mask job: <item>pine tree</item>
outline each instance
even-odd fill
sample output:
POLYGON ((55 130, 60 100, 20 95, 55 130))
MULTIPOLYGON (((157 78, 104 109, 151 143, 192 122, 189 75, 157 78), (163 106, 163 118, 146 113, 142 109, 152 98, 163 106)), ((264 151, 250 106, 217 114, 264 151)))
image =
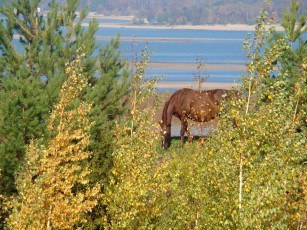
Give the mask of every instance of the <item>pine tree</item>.
MULTIPOLYGON (((49 4, 50 10, 44 18, 37 10, 40 0, 31 1, 25 0, 14 0, 10 1, 4 0, 4 4, 0 8, 0 12, 7 18, 0 22, 0 67, 1 71, 0 84, 1 88, 0 97, 0 168, 2 172, 0 187, 0 193, 10 194, 15 191, 14 179, 14 173, 22 160, 25 150, 25 145, 29 144, 31 139, 39 138, 47 132, 47 121, 57 102, 60 89, 63 83, 67 79, 65 73, 65 63, 69 63, 75 58, 78 49, 82 46, 82 51, 85 55, 80 64, 84 69, 84 73, 91 84, 86 93, 91 94, 88 99, 100 98, 93 103, 92 119, 97 122, 95 130, 104 130, 106 121, 115 118, 117 114, 121 114, 123 107, 121 98, 128 93, 129 74, 125 66, 125 62, 120 59, 118 49, 119 38, 113 40, 110 46, 101 49, 99 55, 95 55, 94 51, 98 49, 94 36, 98 28, 98 24, 96 20, 91 21, 87 29, 81 27, 81 23, 87 14, 87 7, 81 10, 77 19, 76 10, 79 4, 80 0, 67 0, 65 4, 59 5, 55 0, 49 4), (96 121, 104 121, 102 123, 96 121)), ((104 135, 100 137, 93 136, 91 139, 101 143, 104 135)), ((95 131, 92 135, 99 135, 95 131)))
POLYGON ((287 12, 286 7, 282 15, 282 25, 286 32, 287 36, 287 38, 290 42, 290 47, 293 48, 293 44, 301 35, 307 31, 307 27, 304 27, 306 23, 306 18, 307 18, 305 9, 302 15, 298 17, 298 12, 301 5, 301 3, 297 3, 296 0, 291 0, 293 1, 289 3, 289 11, 291 12, 287 12), (299 19, 298 23, 297 19, 299 19))
MULTIPOLYGON (((304 9, 301 15, 299 15, 301 3, 297 3, 297 0, 293 0, 289 3, 288 10, 285 7, 282 17, 282 25, 286 33, 273 31, 272 35, 266 39, 272 48, 275 43, 279 43, 283 41, 287 42, 289 46, 284 52, 282 56, 277 59, 275 63, 282 74, 283 80, 288 83, 284 86, 291 92, 296 95, 298 99, 297 104, 297 109, 296 113, 303 112, 302 116, 305 123, 304 127, 307 127, 307 118, 306 107, 307 89, 306 73, 307 69, 306 63, 307 59, 307 42, 303 35, 307 32, 306 21, 307 19, 306 10, 304 9)), ((268 87, 276 81, 278 77, 274 75, 272 78, 264 78, 263 83, 268 87)))
POLYGON ((272 36, 268 37, 268 41, 271 46, 276 42, 284 38, 289 44, 289 48, 282 57, 278 59, 279 63, 282 67, 281 71, 285 72, 288 71, 289 79, 291 84, 295 84, 294 83, 302 72, 302 65, 306 60, 307 52, 306 50, 307 44, 302 35, 307 32, 306 22, 307 18, 305 9, 302 14, 303 15, 298 15, 300 9, 301 3, 297 3, 296 0, 292 0, 289 4, 288 12, 285 7, 282 17, 282 21, 281 23, 285 31, 285 34, 282 32, 273 31, 272 36), (297 48, 294 47, 295 42, 297 48))
MULTIPOLYGON (((36 10, 40 1, 26 1, 28 0, 16 1, 14 0, 10 3, 4 0, 4 6, 1 6, 0 12, 6 16, 6 21, 0 23, 1 45, 2 56, 0 60, 2 89, 1 90, 1 115, 0 124, 1 129, 0 166, 3 170, 3 177, 0 190, 10 193, 14 190, 13 182, 12 178, 18 164, 22 158, 25 150, 24 145, 29 144, 29 140, 35 138, 39 137, 46 132, 46 122, 48 115, 57 99, 60 87, 65 79, 64 68, 66 61, 71 59, 79 46, 82 44, 80 40, 91 41, 86 37, 94 35, 89 32, 85 33, 81 28, 81 22, 74 26, 73 22, 76 16, 74 12, 77 6, 75 4, 79 1, 68 1, 66 6, 62 7, 58 14, 58 5, 54 1, 50 6, 50 10, 46 19, 36 10), (17 45, 14 36, 19 38, 17 45), (76 39, 71 39, 76 35, 76 39)), ((90 55, 93 51, 95 46, 93 41, 83 45, 90 55)), ((80 16, 80 20, 84 18, 86 14, 86 10, 82 10, 80 16)), ((95 63, 95 59, 90 62, 86 60, 88 68, 95 63)), ((94 31, 93 25, 89 31, 94 31)))
MULTIPOLYGON (((116 39, 112 39, 111 42, 101 49, 99 53, 99 77, 92 77, 90 80, 92 86, 87 89, 86 99, 94 105, 90 113, 91 121, 95 124, 91 129, 91 137, 89 146, 89 150, 91 151, 90 163, 92 171, 90 178, 90 183, 94 184, 98 182, 105 185, 109 183, 109 175, 113 166, 114 137, 115 138, 113 130, 115 126, 114 121, 118 119, 127 110, 128 106, 129 97, 127 96, 130 92, 131 78, 125 60, 120 60, 119 39, 119 35, 116 39)), ((100 202, 90 215, 90 218, 93 222, 88 221, 87 228, 92 224, 99 224, 105 212, 104 206, 100 202)))
POLYGON ((115 124, 109 121, 113 121, 117 116, 121 115, 125 112, 127 107, 125 106, 128 101, 128 97, 126 95, 131 91, 129 86, 131 83, 129 78, 130 73, 126 67, 126 62, 120 60, 119 37, 115 39, 111 40, 111 42, 101 49, 99 55, 99 70, 100 76, 97 78, 92 78, 91 82, 94 87, 90 88, 87 94, 87 100, 91 101, 94 105, 94 106, 91 112, 91 117, 96 125, 91 128, 91 139, 90 148, 93 153, 92 168, 93 166, 94 172, 93 177, 100 177, 101 174, 104 179, 112 164, 111 157, 107 155, 111 153, 112 134, 110 135, 112 126, 115 124))
POLYGON ((43 93, 43 84, 39 78, 29 77, 28 69, 24 68, 17 72, 18 79, 10 74, 6 78, 2 78, 3 88, 0 92, 1 104, 0 102, 1 120, 0 130, 1 134, 0 157, 0 164, 4 177, 1 178, 0 191, 9 194, 14 191, 14 171, 17 167, 19 163, 23 158, 25 147, 31 139, 44 135, 46 131, 46 124, 43 122, 49 118, 47 114, 49 111, 48 107, 44 105, 47 95, 43 93))

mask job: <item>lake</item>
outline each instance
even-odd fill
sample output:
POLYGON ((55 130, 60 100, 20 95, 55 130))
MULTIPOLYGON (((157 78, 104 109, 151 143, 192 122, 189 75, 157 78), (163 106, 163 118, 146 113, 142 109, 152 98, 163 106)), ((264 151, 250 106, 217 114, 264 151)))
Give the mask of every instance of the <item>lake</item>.
MULTIPOLYGON (((146 73, 150 78, 154 76, 163 76, 162 82, 195 82, 194 76, 200 73, 195 73, 196 69, 196 60, 202 59, 205 63, 206 75, 208 77, 207 82, 228 83, 238 82, 239 77, 244 71, 244 66, 246 62, 244 51, 242 50, 243 42, 249 31, 224 31, 187 29, 159 29, 137 28, 124 28, 125 24, 129 23, 132 21, 120 20, 98 20, 100 27, 96 34, 96 38, 98 43, 103 46, 119 33, 121 37, 120 49, 122 53, 122 57, 129 61, 133 60, 135 52, 140 56, 142 50, 145 44, 152 53, 150 57, 150 62, 156 64, 154 68, 149 67, 146 73), (112 23, 124 25, 122 28, 102 27, 105 22, 112 26, 112 23), (168 64, 166 68, 157 63, 168 64), (234 69, 225 67, 233 66, 240 67, 234 69)), ((17 47, 19 42, 15 40, 17 47)), ((85 22, 89 22, 88 18, 85 22)))
POLYGON ((157 63, 167 63, 171 65, 174 63, 178 63, 194 65, 195 69, 181 67, 177 65, 173 69, 170 67, 166 69, 161 68, 148 69, 147 73, 150 77, 155 75, 164 76, 162 81, 175 81, 190 82, 194 81, 194 77, 196 69, 196 59, 202 59, 208 65, 214 65, 216 69, 205 70, 208 77, 207 82, 233 83, 238 81, 239 76, 245 71, 241 70, 224 70, 221 65, 230 65, 241 66, 243 70, 246 62, 244 51, 242 50, 243 42, 249 31, 220 31, 198 30, 165 29, 127 28, 100 28, 96 35, 98 35, 97 42, 104 46, 110 37, 115 37, 118 32, 121 36, 121 43, 120 48, 122 51, 122 57, 126 58, 131 62, 134 52, 140 53, 145 45, 153 52, 150 58, 150 62, 157 63))

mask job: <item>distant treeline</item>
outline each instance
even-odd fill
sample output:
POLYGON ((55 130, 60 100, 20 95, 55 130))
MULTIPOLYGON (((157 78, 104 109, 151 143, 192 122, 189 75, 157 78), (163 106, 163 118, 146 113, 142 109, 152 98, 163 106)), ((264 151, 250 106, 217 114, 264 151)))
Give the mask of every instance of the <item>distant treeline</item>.
MULTIPOLYGON (((102 14, 109 15, 134 15, 135 17, 134 23, 143 23, 145 19, 154 24, 169 24, 173 25, 180 24, 191 24, 195 25, 208 24, 255 24, 256 17, 261 9, 266 7, 266 0, 153 0, 81 0, 80 7, 84 7, 88 4, 89 10, 102 14)), ((287 8, 290 0, 272 0, 271 5, 271 10, 277 13, 277 19, 281 19, 281 14, 286 6, 287 8)), ((47 8, 48 4, 51 0, 43 0, 41 5, 42 9, 47 8)), ((307 1, 298 0, 297 2, 302 2, 301 9, 307 9, 307 1)))

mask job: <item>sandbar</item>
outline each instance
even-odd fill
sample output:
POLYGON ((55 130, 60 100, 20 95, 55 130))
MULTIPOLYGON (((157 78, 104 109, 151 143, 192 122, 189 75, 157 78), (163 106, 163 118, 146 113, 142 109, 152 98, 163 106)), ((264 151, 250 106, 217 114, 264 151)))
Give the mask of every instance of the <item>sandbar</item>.
MULTIPOLYGON (((157 83, 156 88, 159 89, 173 89, 190 88, 195 90, 199 89, 199 85, 195 82, 177 82, 165 81, 161 81, 157 83)), ((239 87, 239 84, 237 83, 228 83, 210 82, 206 82, 201 85, 201 89, 203 90, 218 89, 223 89, 230 90, 230 89, 239 87)))
MULTIPOLYGON (((148 69, 167 69, 186 70, 195 70, 199 69, 196 67, 198 67, 196 63, 180 63, 162 62, 153 62, 148 64, 148 69)), ((212 70, 231 71, 246 71, 247 67, 246 65, 242 64, 243 65, 235 64, 230 64, 232 63, 226 64, 228 63, 222 64, 207 64, 205 63, 202 69, 205 70, 212 70)))

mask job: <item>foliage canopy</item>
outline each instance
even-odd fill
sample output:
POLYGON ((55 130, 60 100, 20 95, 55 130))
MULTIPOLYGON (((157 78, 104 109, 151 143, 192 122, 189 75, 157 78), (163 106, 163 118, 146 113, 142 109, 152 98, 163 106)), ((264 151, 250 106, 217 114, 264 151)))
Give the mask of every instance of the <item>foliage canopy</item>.
POLYGON ((107 46, 99 49, 94 36, 98 28, 96 20, 91 21, 86 29, 80 25, 87 14, 87 8, 82 9, 77 17, 76 11, 80 0, 68 0, 63 4, 53 1, 49 4, 50 8, 45 18, 37 11, 40 1, 17 0, 9 1, 4 0, 4 4, 0 6, 0 11, 6 18, 0 21, 0 66, 1 72, 0 81, 1 85, 0 98, 0 167, 2 171, 0 186, 0 192, 9 194, 16 192, 14 182, 14 173, 19 166, 30 140, 46 136, 49 116, 58 100, 59 93, 63 83, 67 78, 65 71, 65 63, 71 63, 75 58, 80 47, 85 55, 80 64, 85 69, 84 73, 89 84, 82 100, 89 100, 93 106, 90 117, 91 121, 96 122, 96 126, 91 128, 91 142, 90 147, 93 152, 99 152, 104 160, 108 158, 102 147, 98 145, 103 137, 102 132, 108 128, 105 124, 112 126, 108 121, 114 120, 126 110, 124 97, 129 93, 130 76, 125 60, 121 60, 119 48, 119 36, 111 41, 107 46))
MULTIPOLYGON (((236 100, 228 102, 222 106, 220 119, 217 129, 209 135, 206 141, 197 141, 187 144, 180 150, 173 143, 167 151, 162 150, 158 125, 153 123, 154 106, 144 108, 143 102, 153 93, 155 81, 144 81, 146 67, 149 62, 149 54, 145 46, 141 60, 136 65, 136 70, 131 81, 130 108, 127 118, 115 123, 109 135, 116 138, 109 138, 111 147, 107 152, 112 161, 112 165, 105 175, 104 179, 98 176, 90 180, 91 176, 88 161, 91 156, 89 152, 93 124, 92 115, 97 118, 99 113, 94 110, 95 101, 88 92, 90 81, 98 86, 84 63, 88 58, 87 54, 79 61, 77 54, 72 56, 66 69, 67 78, 62 85, 58 100, 54 105, 45 134, 48 138, 35 140, 28 146, 23 167, 17 176, 18 194, 7 202, 13 206, 11 216, 7 220, 8 227, 40 225, 35 228, 74 228, 81 227, 85 229, 101 228, 110 229, 127 228, 140 229, 181 228, 186 229, 197 228, 204 229, 216 227, 227 229, 299 229, 305 227, 306 217, 306 150, 307 146, 306 137, 306 55, 304 49, 306 43, 301 36, 305 31, 304 27, 295 28, 293 22, 283 24, 286 28, 286 34, 275 35, 270 16, 265 8, 260 14, 253 36, 249 35, 244 44, 249 62, 247 70, 242 76, 239 92, 242 96, 236 100), (300 42, 297 49, 293 48, 292 44, 298 38, 300 42), (55 209, 62 206, 65 217, 55 209), (237 127, 233 127, 233 118, 236 118, 237 127), (73 214, 73 218, 65 219, 69 214, 73 214)), ((290 6, 291 13, 285 13, 284 20, 297 14, 296 0, 290 6)), ((117 64, 116 59, 109 58, 116 73, 123 67, 117 64)), ((100 67, 104 69, 105 60, 100 67)))

